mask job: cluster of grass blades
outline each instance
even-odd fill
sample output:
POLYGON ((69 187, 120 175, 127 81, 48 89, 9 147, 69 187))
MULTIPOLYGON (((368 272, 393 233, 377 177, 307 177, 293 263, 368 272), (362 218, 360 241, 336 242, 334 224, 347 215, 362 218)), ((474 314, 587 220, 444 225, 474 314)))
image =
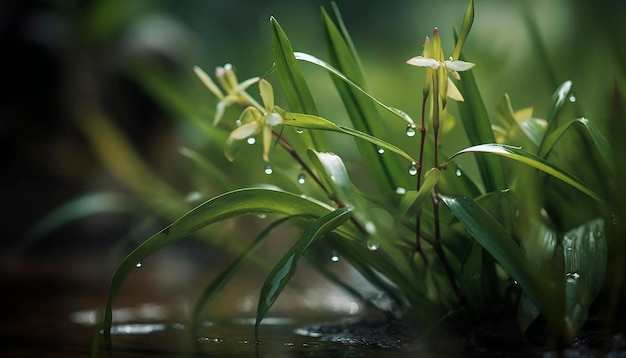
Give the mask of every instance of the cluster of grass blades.
MULTIPOLYGON (((369 91, 356 49, 334 3, 331 14, 321 10, 329 61, 295 50, 276 19, 271 19, 274 65, 264 77, 238 82, 231 66, 220 67, 215 73, 223 90, 200 68, 195 69, 202 82, 217 96, 220 116, 226 106, 242 106, 243 114, 225 142, 227 157, 235 160, 240 141, 258 135, 262 137, 266 170, 300 173, 289 180, 277 179, 272 188, 250 186, 223 193, 195 207, 137 247, 123 260, 112 279, 103 321, 104 337, 109 344, 114 300, 125 280, 149 255, 218 221, 249 215, 266 215, 274 221, 203 291, 194 310, 194 321, 259 246, 272 239, 271 230, 286 223, 302 228, 300 236, 271 269, 260 291, 255 328, 256 339, 263 335, 259 325, 294 274, 298 263, 316 241, 323 241, 375 287, 387 293, 394 303, 386 314, 412 323, 417 330, 427 330, 452 312, 469 321, 498 305, 517 310, 521 335, 540 316, 548 323, 554 347, 566 347, 584 324, 595 299, 600 294, 608 265, 609 227, 615 226, 615 202, 607 200, 606 175, 597 174, 592 182, 580 180, 578 163, 584 162, 587 170, 600 174, 614 163, 615 151, 593 121, 586 118, 566 119, 562 109, 570 105, 573 83, 566 81, 556 89, 546 118, 534 118, 531 110, 514 111, 506 94, 490 119, 469 62, 464 61, 462 48, 474 21, 474 0, 469 1, 451 58, 444 59, 438 28, 424 44, 424 54, 407 62, 426 68, 425 88, 415 107, 422 105, 420 121, 376 99, 369 91), (350 119, 351 126, 339 124, 333 118, 321 118, 300 65, 312 66, 330 75, 350 119), (356 141, 363 168, 376 189, 365 192, 355 185, 341 157, 333 152, 325 134, 333 132, 356 141), (470 146, 452 154, 446 154, 441 139, 440 123, 452 120, 449 98, 461 101, 455 106, 470 146), (276 106, 271 81, 279 81, 288 109, 276 106), (269 152, 284 152, 291 162, 284 168, 274 166, 269 152), (405 123, 406 133, 392 133, 385 122, 390 118, 405 123), (259 85, 260 101, 246 91, 259 85), (412 146, 403 146, 407 135, 414 141, 412 146), (579 149, 578 140, 590 145, 584 151, 579 149), (306 192, 297 182, 309 182, 306 192), (474 162, 477 169, 472 175, 468 169, 474 162), (578 156, 576 161, 567 160, 567 154, 578 156)), ((323 265, 316 265, 329 278, 362 301, 368 301, 353 284, 324 270, 323 265)), ((199 153, 189 152, 185 155, 204 164, 199 153)))

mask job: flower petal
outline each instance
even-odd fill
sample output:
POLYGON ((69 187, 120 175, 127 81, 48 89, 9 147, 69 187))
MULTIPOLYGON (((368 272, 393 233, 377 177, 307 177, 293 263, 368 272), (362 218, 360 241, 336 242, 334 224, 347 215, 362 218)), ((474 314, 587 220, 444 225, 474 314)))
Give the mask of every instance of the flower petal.
POLYGON ((279 114, 275 112, 271 112, 265 116, 266 123, 271 127, 273 127, 282 124, 283 120, 282 116, 279 114))
POLYGON ((265 110, 268 113, 272 112, 274 107, 274 96, 273 89, 270 83, 264 79, 261 79, 259 83, 260 94, 262 98, 265 110))
POLYGON ((201 81, 217 98, 221 100, 224 96, 219 88, 214 82, 202 69, 195 65, 193 69, 195 73, 198 76, 201 81))
POLYGON ((464 102, 464 99, 460 92, 452 80, 448 78, 448 83, 447 96, 452 99, 459 102, 464 102))
POLYGON ((253 121, 242 125, 233 130, 230 134, 229 137, 233 139, 244 139, 258 132, 258 131, 260 127, 260 123, 256 121, 253 121))
POLYGON ((441 63, 432 58, 428 58, 421 56, 417 56, 408 60, 407 63, 414 66, 431 68, 435 70, 439 68, 440 64, 441 63))
POLYGON ((216 107, 216 111, 213 123, 214 126, 216 126, 219 122, 224 114, 225 108, 227 105, 226 101, 223 100, 219 102, 218 103, 216 107))
POLYGON ((258 82, 260 79, 260 77, 255 77, 248 79, 238 84, 237 88, 236 89, 237 92, 240 92, 245 90, 253 84, 258 82))
POLYGON ((272 134, 272 130, 270 126, 264 126, 263 129, 263 158, 265 162, 269 162, 269 153, 271 145, 272 134))
POLYGON ((470 69, 476 65, 473 63, 462 61, 456 60, 458 61, 452 61, 446 60, 445 63, 446 67, 452 70, 457 71, 465 71, 470 69))

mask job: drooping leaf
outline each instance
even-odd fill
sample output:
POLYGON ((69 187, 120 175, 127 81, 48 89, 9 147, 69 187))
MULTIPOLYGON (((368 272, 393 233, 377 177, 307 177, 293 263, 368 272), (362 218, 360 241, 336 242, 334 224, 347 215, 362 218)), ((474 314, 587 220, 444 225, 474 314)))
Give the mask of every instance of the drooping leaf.
POLYGON ((351 183, 346 169, 340 157, 332 153, 318 152, 310 148, 307 152, 309 158, 320 175, 322 180, 325 184, 325 187, 330 189, 331 191, 330 195, 336 197, 335 200, 340 198, 350 204, 352 203, 353 196, 351 190, 351 183))
POLYGON ((473 200, 466 197, 450 197, 442 196, 442 200, 450 209, 455 216, 464 226, 476 241, 495 259, 510 276, 514 278, 527 296, 545 317, 554 330, 562 330, 562 315, 559 310, 563 307, 556 301, 557 297, 553 287, 548 282, 544 280, 541 274, 527 259, 523 251, 501 225, 483 208, 473 200))
POLYGON ((576 177, 564 170, 550 163, 536 155, 526 151, 518 147, 514 147, 500 144, 484 144, 467 148, 460 151, 451 156, 448 160, 452 160, 456 156, 466 153, 489 153, 508 158, 535 168, 560 180, 568 184, 584 193, 609 209, 609 204, 601 197, 593 191, 576 177))
POLYGON ((374 144, 379 147, 390 151, 400 155, 410 162, 417 162, 411 156, 399 148, 391 144, 380 139, 354 129, 336 124, 321 117, 291 112, 284 113, 284 120, 283 125, 291 126, 299 128, 303 128, 337 132, 347 134, 374 144))
POLYGON ((546 158, 559 140, 570 128, 576 124, 580 124, 586 129, 600 154, 607 164, 612 162, 610 155, 610 147, 606 137, 591 124, 587 118, 580 118, 574 119, 555 128, 547 134, 542 143, 541 151, 539 153, 539 157, 546 158))
POLYGON ((190 211, 159 232, 148 239, 135 249, 124 259, 115 272, 109 288, 107 300, 103 317, 103 328, 105 339, 110 342, 110 332, 112 321, 112 311, 113 301, 127 276, 136 269, 136 265, 142 262, 154 252, 186 237, 200 229, 218 221, 249 214, 277 214, 288 215, 305 214, 314 217, 321 217, 333 209, 316 202, 290 193, 274 190, 254 188, 235 190, 221 195, 207 201, 190 211))
POLYGON ((387 111, 409 124, 414 124, 413 119, 407 114, 399 109, 392 107, 386 105, 378 100, 366 91, 356 84, 348 78, 342 73, 330 65, 323 61, 311 55, 304 53, 300 52, 296 52, 295 55, 296 59, 303 61, 309 62, 325 69, 335 76, 342 80, 359 91, 367 96, 373 101, 387 111))
POLYGON ((261 322, 284 288, 295 273, 297 262, 311 244, 317 239, 331 232, 344 223, 350 218, 353 212, 351 208, 347 207, 343 207, 327 214, 316 221, 307 228, 299 239, 291 246, 287 252, 279 261, 270 273, 265 281, 260 293, 255 326, 255 338, 258 342, 258 329, 261 322))

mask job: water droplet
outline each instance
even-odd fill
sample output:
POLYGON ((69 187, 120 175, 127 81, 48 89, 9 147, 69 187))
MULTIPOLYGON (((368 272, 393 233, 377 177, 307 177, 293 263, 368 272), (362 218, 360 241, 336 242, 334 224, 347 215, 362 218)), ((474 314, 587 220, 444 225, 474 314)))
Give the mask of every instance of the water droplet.
POLYGON ((369 221, 365 223, 365 230, 370 234, 374 234, 376 231, 376 227, 374 223, 370 221, 369 221))
POLYGON ((259 214, 256 216, 260 219, 264 219, 267 218, 267 215, 265 214, 259 214))
POLYGON ((569 272, 571 273, 567 273, 566 277, 569 278, 575 279, 576 280, 580 278, 580 274, 577 272, 569 272))
POLYGON ((273 173, 273 169, 272 166, 268 163, 267 163, 264 170, 265 174, 269 175, 273 173))
POLYGON ((385 149, 381 147, 379 147, 378 146, 377 151, 379 154, 383 154, 385 151, 385 149))
POLYGON ((294 343, 292 342, 288 342, 284 343, 284 346, 290 346, 288 347, 294 346, 294 343))
POLYGON ((236 126, 241 126, 242 122, 240 119, 237 119, 235 122, 236 126))
POLYGON ((576 102, 577 98, 575 93, 573 92, 571 92, 568 98, 569 101, 573 103, 576 102))
POLYGON ((332 262, 338 262, 340 259, 336 251, 333 251, 331 255, 331 258, 330 258, 332 262))
POLYGON ((598 239, 602 238, 603 234, 603 231, 601 226, 598 226, 594 231, 594 236, 597 240, 598 239))
POLYGON ((396 194, 402 195, 406 193, 406 189, 402 187, 397 187, 395 193, 396 191, 396 194))
POLYGON ((138 268, 142 267, 142 263, 140 262, 138 262, 135 266, 138 268))
POLYGON ((417 175, 418 171, 417 167, 415 162, 412 162, 409 168, 409 174, 413 176, 417 175))
POLYGON ((407 127, 406 131, 406 135, 409 137, 414 137, 416 134, 416 128, 414 124, 409 124, 407 127))
POLYGON ((256 140, 254 137, 251 137, 247 138, 247 142, 250 146, 251 145, 255 144, 256 140))
POLYGON ((455 172, 455 175, 458 177, 462 176, 462 172, 458 167, 455 172))
POLYGON ((611 214, 611 222, 613 226, 616 226, 617 224, 617 217, 615 213, 616 212, 611 211, 610 216, 611 214))
POLYGON ((306 177, 304 173, 300 173, 298 176, 297 181, 300 184, 304 184, 306 180, 306 177))
POLYGON ((372 239, 368 239, 366 245, 367 243, 367 248, 372 251, 375 251, 379 249, 380 245, 377 241, 372 239))
POLYGON ((296 133, 301 134, 305 131, 301 128, 296 128, 296 133))

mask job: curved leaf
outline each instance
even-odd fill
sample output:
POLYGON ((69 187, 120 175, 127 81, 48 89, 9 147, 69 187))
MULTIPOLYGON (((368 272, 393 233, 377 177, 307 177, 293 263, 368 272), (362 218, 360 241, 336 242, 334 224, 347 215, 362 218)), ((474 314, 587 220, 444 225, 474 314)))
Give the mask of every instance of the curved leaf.
POLYGON ((316 57, 306 53, 299 52, 295 52, 294 55, 297 60, 305 61, 319 66, 325 69, 335 76, 342 80, 359 91, 367 96, 371 99, 377 104, 397 117, 401 119, 409 124, 414 124, 414 122, 410 116, 404 112, 396 108, 390 107, 382 103, 348 78, 343 74, 339 71, 327 63, 320 59, 316 57))
POLYGON ((600 154, 607 164, 612 163, 609 144, 606 138, 598 131, 591 124, 587 118, 582 117, 569 121, 548 133, 543 140, 541 150, 538 155, 543 158, 546 158, 556 144, 565 133, 568 130, 575 124, 579 124, 585 127, 600 154))
POLYGON ((311 244, 318 238, 331 232, 339 226, 346 222, 352 216, 352 209, 348 207, 344 207, 331 212, 320 218, 307 228, 303 234, 294 244, 280 260, 268 276, 261 290, 259 300, 255 325, 255 340, 258 341, 258 329, 261 322, 277 298, 294 274, 296 269, 297 262, 311 244))
POLYGON ((332 188, 330 195, 339 197, 349 201, 352 197, 351 190, 351 182, 344 164, 340 157, 332 153, 318 152, 310 148, 307 153, 310 160, 321 175, 321 177, 325 183, 325 187, 332 188))
POLYGON ((460 151, 451 156, 448 161, 459 155, 466 153, 489 153, 499 155, 533 167, 562 181, 572 186, 600 203, 609 209, 611 209, 608 203, 601 197, 593 191, 577 178, 563 169, 555 166, 536 155, 519 148, 501 144, 484 144, 467 148, 460 151))
POLYGON ((411 162, 418 162, 408 154, 399 148, 389 143, 365 133, 358 131, 358 130, 335 124, 321 117, 298 113, 286 112, 283 117, 287 120, 282 123, 284 125, 296 127, 337 132, 347 134, 374 144, 384 149, 398 154, 411 162))
POLYGON ((333 209, 294 194, 274 190, 254 188, 235 190, 221 195, 207 201, 187 213, 158 233, 149 238, 127 256, 118 267, 114 275, 109 288, 103 321, 105 340, 110 341, 110 330, 112 322, 112 304, 116 295, 127 276, 136 269, 136 265, 156 251, 164 247, 180 240, 200 229, 213 223, 234 217, 251 214, 281 214, 286 215, 305 214, 315 217, 321 217, 333 209))

